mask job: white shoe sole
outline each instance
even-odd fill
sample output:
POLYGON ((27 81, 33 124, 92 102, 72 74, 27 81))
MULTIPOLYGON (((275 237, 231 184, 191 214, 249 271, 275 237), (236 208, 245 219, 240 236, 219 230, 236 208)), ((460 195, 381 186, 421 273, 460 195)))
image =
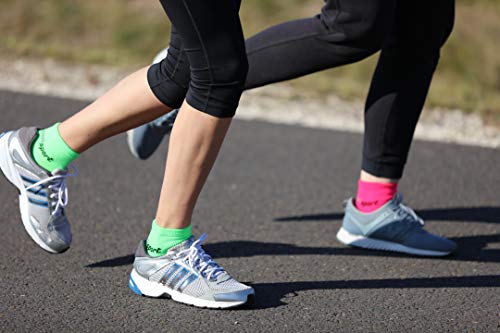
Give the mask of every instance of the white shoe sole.
POLYGON ((142 160, 141 159, 134 148, 133 141, 134 143, 134 129, 130 129, 132 130, 127 131, 127 141, 131 154, 138 159, 142 160))
POLYGON ((34 242, 47 252, 54 253, 60 253, 53 250, 45 244, 31 224, 29 211, 28 209, 29 205, 27 193, 20 175, 17 171, 13 163, 8 147, 8 141, 13 132, 8 132, 1 137, 0 138, 0 168, 7 180, 17 188, 19 192, 19 206, 21 214, 21 218, 25 229, 34 242))
POLYGON ((400 244, 387 241, 379 240, 358 235, 352 234, 342 227, 337 234, 337 239, 342 243, 349 246, 353 246, 368 249, 375 250, 388 251, 399 252, 413 255, 424 256, 445 256, 450 254, 452 252, 443 252, 428 250, 418 249, 410 247, 400 244))
POLYGON ((236 307, 245 304, 248 300, 248 296, 253 295, 250 291, 245 300, 239 301, 224 302, 212 301, 197 298, 179 292, 161 284, 156 282, 152 282, 138 274, 134 268, 130 275, 129 286, 135 294, 158 298, 167 295, 173 300, 177 302, 202 308, 221 309, 236 307))

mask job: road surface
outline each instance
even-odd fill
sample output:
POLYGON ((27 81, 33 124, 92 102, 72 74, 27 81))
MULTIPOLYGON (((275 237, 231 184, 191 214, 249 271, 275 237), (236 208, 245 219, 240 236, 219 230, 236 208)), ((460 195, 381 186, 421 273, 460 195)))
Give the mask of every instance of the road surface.
MULTIPOLYGON (((77 161, 79 176, 70 180, 70 204, 66 212, 72 223, 74 239, 72 249, 61 255, 50 255, 39 249, 24 232, 19 216, 16 192, 4 179, 0 179, 0 251, 0 327, 6 332, 358 332, 500 332, 500 150, 415 141, 402 188, 408 203, 426 219, 428 229, 456 240, 461 247, 457 255, 437 260, 346 248, 334 239, 341 222, 343 200, 354 193, 363 138, 357 134, 236 120, 201 197, 194 218, 196 234, 207 232, 209 237, 205 247, 229 272, 255 288, 257 296, 254 303, 241 309, 226 311, 200 310, 167 300, 138 297, 128 289, 127 284, 135 247, 140 239, 146 237, 154 214, 162 178, 166 143, 150 161, 135 161, 128 152, 124 135, 118 136, 90 150, 77 161)), ((47 126, 73 113, 83 106, 83 102, 0 91, 0 130, 29 125, 47 126)))

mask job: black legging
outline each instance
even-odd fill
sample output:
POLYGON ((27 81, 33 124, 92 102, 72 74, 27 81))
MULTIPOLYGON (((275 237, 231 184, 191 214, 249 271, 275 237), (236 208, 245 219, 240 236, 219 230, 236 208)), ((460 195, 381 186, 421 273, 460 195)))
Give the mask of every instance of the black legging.
MULTIPOLYGON (((397 0, 328 0, 319 15, 311 18, 288 22, 269 28, 246 41, 249 68, 245 90, 302 76, 322 70, 356 62, 382 50, 367 99, 365 113, 365 133, 362 169, 376 176, 390 178, 401 178, 404 169, 416 125, 425 101, 432 77, 438 62, 441 48, 452 30, 454 19, 454 0, 425 0, 419 1, 397 0)), ((186 91, 189 80, 189 61, 185 58, 174 30, 167 59, 152 67, 150 72, 157 73, 159 77, 175 76, 179 92, 177 104, 165 104, 177 107, 186 91)), ((240 0, 235 0, 237 8, 240 0)))
POLYGON ((239 4, 229 0, 160 0, 161 4, 175 27, 172 32, 169 54, 160 67, 155 65, 148 70, 148 81, 154 94, 165 104, 172 107, 179 107, 184 99, 194 108, 217 117, 229 117, 233 116, 238 105, 248 70, 248 63, 245 50, 244 38, 239 17, 239 4))

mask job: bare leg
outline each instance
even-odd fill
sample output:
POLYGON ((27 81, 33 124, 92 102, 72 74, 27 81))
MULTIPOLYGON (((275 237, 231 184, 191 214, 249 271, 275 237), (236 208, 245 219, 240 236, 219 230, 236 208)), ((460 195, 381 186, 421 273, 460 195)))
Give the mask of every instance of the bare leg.
POLYGON ((63 122, 59 127, 59 131, 64 140, 74 151, 81 153, 101 141, 115 135, 153 120, 162 115, 173 110, 167 107, 156 98, 152 92, 147 81, 147 68, 143 68, 125 78, 114 87, 101 97, 81 111, 63 122))
MULTIPOLYGON (((219 118, 203 113, 184 103, 177 118, 172 134, 164 180, 156 221, 159 226, 180 229, 189 226, 195 203, 213 165, 230 124, 232 118, 219 118)), ((107 138, 150 121, 171 110, 159 101, 152 93, 146 78, 147 68, 143 68, 124 79, 108 92, 93 103, 61 124, 59 128, 60 134, 69 146, 74 150, 81 153, 97 143, 107 138)))
POLYGON ((175 122, 170 141, 164 180, 161 193, 159 205, 156 217, 156 223, 162 227, 180 229, 190 225, 194 206, 208 175, 214 163, 220 148, 231 122, 231 118, 217 118, 203 113, 184 103, 175 122))
POLYGON ((366 171, 362 170, 361 172, 360 179, 363 181, 367 182, 386 183, 398 183, 399 181, 399 179, 394 179, 379 177, 375 176, 371 174, 366 171))

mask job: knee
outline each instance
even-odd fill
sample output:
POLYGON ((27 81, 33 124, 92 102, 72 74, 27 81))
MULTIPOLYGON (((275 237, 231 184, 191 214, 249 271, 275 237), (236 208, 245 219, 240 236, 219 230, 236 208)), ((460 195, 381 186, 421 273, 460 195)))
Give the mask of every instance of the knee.
POLYGON ((332 36, 341 32, 342 40, 335 40, 338 42, 360 48, 371 54, 381 49, 387 36, 390 32, 392 26, 394 11, 394 1, 388 0, 383 1, 375 1, 363 2, 362 6, 355 1, 351 4, 348 3, 340 9, 333 6, 324 8, 323 13, 324 17, 335 17, 335 19, 330 19, 326 18, 324 23, 329 27, 329 30, 333 32, 332 36))
POLYGON ((236 90, 242 90, 249 70, 249 65, 246 53, 243 53, 231 55, 214 64, 212 74, 213 72, 213 80, 212 84, 217 85, 226 85, 235 89, 236 90))
POLYGON ((191 77, 190 88, 187 95, 187 100, 190 105, 203 112, 219 118, 225 118, 234 116, 236 110, 244 87, 249 67, 246 53, 243 48, 243 52, 226 52, 224 56, 211 57, 206 68, 197 70, 192 68, 191 77))
POLYGON ((384 15, 376 15, 376 13, 368 14, 356 24, 348 33, 350 34, 349 38, 361 45, 368 51, 373 53, 379 51, 382 47, 386 38, 390 31, 390 26, 387 19, 384 18, 384 15))

